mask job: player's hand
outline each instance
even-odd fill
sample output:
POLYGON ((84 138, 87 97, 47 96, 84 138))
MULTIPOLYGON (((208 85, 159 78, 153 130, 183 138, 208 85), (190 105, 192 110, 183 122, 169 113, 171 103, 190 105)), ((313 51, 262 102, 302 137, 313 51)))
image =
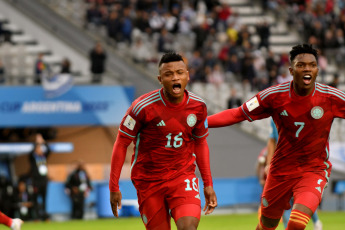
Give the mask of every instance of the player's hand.
POLYGON ((213 211, 217 206, 217 198, 215 192, 211 186, 209 186, 204 188, 205 201, 205 205, 203 209, 204 212, 205 210, 205 215, 207 215, 213 212, 213 211))
POLYGON ((121 201, 122 199, 122 195, 120 191, 116 192, 110 192, 110 201, 113 214, 116 217, 118 217, 118 209, 121 209, 122 207, 121 201))

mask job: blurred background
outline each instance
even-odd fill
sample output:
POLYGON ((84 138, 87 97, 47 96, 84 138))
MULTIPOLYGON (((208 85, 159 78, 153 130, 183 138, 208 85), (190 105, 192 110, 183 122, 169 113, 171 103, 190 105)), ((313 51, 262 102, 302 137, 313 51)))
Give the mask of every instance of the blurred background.
MULTIPOLYGON (((289 60, 288 53, 293 45, 301 43, 311 43, 320 51, 318 82, 345 90, 344 62, 345 58, 345 0, 308 0, 304 1, 260 0, 40 0, 0 0, 0 168, 1 186, 0 209, 8 215, 30 220, 50 220, 85 219, 112 217, 109 201, 108 184, 112 149, 120 122, 131 102, 140 95, 160 87, 157 78, 158 61, 165 51, 174 50, 182 54, 188 63, 190 78, 188 89, 203 98, 207 104, 209 114, 239 106, 264 88, 293 79, 288 72, 289 60)), ((245 210, 255 212, 260 202, 261 187, 257 179, 256 170, 258 155, 265 146, 271 131, 269 118, 251 123, 247 122, 220 129, 212 129, 208 138, 210 149, 211 167, 220 210, 239 212, 245 210)), ((343 120, 335 119, 330 138, 330 157, 333 164, 333 171, 320 210, 345 210, 345 147, 344 143, 345 125, 343 120)), ((136 194, 130 180, 130 159, 132 151, 129 147, 120 182, 125 207, 122 211, 122 216, 138 216, 136 194)))

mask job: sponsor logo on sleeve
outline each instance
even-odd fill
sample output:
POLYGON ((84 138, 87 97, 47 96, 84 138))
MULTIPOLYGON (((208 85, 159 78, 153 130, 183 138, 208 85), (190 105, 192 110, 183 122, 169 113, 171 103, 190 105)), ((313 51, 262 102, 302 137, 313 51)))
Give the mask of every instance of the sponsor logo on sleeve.
POLYGON ((129 130, 133 130, 135 126, 136 122, 130 115, 128 115, 125 120, 123 124, 123 125, 129 129, 129 130))
POLYGON ((249 112, 250 112, 258 107, 259 107, 259 103, 257 97, 255 97, 253 98, 247 102, 246 101, 246 105, 247 107, 249 112))

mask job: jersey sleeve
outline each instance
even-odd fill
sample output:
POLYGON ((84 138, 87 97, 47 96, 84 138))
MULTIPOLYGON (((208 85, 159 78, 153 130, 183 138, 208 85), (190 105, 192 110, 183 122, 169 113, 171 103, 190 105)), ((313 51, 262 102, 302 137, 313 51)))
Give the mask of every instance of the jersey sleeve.
POLYGON ((340 118, 345 118, 345 93, 337 89, 332 89, 334 88, 330 89, 331 93, 332 110, 335 117, 340 118))
POLYGON ((137 115, 135 113, 136 103, 134 102, 129 108, 126 113, 121 122, 119 129, 120 132, 128 136, 129 138, 134 139, 139 131, 142 125, 142 120, 144 117, 144 113, 142 112, 137 115))
POLYGON ((209 133, 208 130, 207 111, 207 108, 205 104, 202 108, 201 116, 196 119, 198 119, 195 127, 193 131, 193 137, 198 139, 205 138, 207 137, 209 133))
POLYGON ((251 122, 255 120, 266 118, 270 116, 271 116, 270 102, 273 98, 265 98, 265 101, 261 100, 260 95, 260 93, 259 93, 246 102, 241 106, 241 110, 244 115, 245 119, 251 122))

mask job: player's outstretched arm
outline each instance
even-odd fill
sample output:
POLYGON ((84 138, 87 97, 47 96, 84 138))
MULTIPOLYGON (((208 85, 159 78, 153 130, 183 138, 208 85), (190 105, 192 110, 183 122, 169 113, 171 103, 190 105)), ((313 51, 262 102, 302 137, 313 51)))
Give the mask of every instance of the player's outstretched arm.
POLYGON ((218 204, 217 203, 217 199, 216 194, 212 186, 209 186, 204 188, 205 204, 203 210, 205 213, 205 215, 211 214, 215 208, 216 208, 218 204))
POLYGON ((208 122, 209 128, 214 128, 228 126, 238 123, 245 120, 245 118, 242 113, 241 111, 241 107, 237 107, 239 108, 229 109, 228 109, 210 116, 208 116, 208 122))

